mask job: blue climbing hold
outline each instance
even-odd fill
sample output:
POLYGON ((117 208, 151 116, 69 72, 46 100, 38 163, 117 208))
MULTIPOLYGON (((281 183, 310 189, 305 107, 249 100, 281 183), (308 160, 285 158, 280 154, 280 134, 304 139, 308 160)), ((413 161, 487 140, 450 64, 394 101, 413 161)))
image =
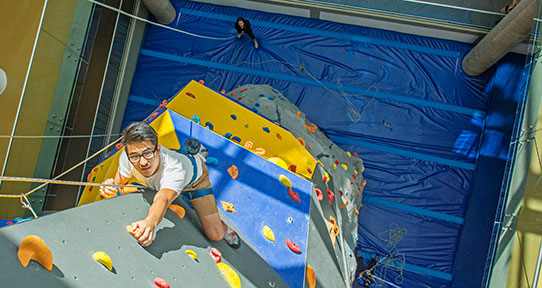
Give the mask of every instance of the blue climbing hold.
POLYGON ((232 133, 228 132, 222 136, 226 138, 228 139, 231 139, 232 135, 232 133))
POLYGON ((272 101, 274 100, 274 97, 270 96, 267 98, 272 101))
POLYGON ((265 97, 265 95, 264 94, 260 94, 259 97, 265 97))
POLYGON ((259 110, 255 107, 251 109, 253 110, 251 111, 255 111, 254 112, 259 114, 259 110))
POLYGON ((268 133, 270 133, 270 129, 267 127, 264 127, 262 128, 263 130, 264 131, 268 133))
POLYGON ((213 165, 213 166, 218 164, 219 160, 217 158, 213 157, 207 157, 205 164, 209 165, 213 165))
POLYGON ((231 138, 232 141, 236 141, 237 143, 241 143, 241 138, 237 136, 233 136, 235 137, 231 137, 231 138))
POLYGON ((190 120, 194 122, 199 125, 201 120, 200 121, 200 117, 198 115, 194 115, 190 120))
POLYGON ((282 101, 286 101, 286 99, 282 97, 280 98, 282 101))
POLYGON ((260 107, 260 103, 255 103, 255 107, 260 107))
POLYGON ((208 121, 205 123, 205 127, 209 129, 209 130, 213 130, 214 128, 213 124, 211 122, 208 121))
POLYGON ((278 93, 278 91, 276 89, 272 88, 272 91, 276 93, 278 93))
POLYGON ((230 117, 234 120, 238 119, 236 118, 238 117, 234 114, 231 114, 230 117))

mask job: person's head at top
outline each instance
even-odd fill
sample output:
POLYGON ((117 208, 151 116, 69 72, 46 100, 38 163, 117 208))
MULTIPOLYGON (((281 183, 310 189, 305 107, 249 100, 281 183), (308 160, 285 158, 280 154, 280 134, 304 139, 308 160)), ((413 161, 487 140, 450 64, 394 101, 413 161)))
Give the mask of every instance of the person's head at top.
POLYGON ((245 21, 244 23, 245 19, 241 17, 238 17, 237 19, 237 23, 241 29, 244 29, 245 21))
POLYGON ((125 128, 122 133, 126 153, 130 162, 141 175, 145 177, 149 177, 153 175, 158 171, 160 164, 160 146, 158 143, 158 138, 156 132, 151 126, 144 122, 134 122, 125 128))

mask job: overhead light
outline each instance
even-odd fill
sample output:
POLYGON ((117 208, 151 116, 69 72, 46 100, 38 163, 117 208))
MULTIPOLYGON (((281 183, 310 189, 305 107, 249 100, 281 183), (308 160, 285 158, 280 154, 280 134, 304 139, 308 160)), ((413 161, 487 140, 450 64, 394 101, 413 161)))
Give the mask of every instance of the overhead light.
POLYGON ((3 93, 7 85, 7 76, 5 72, 0 67, 0 96, 3 93))

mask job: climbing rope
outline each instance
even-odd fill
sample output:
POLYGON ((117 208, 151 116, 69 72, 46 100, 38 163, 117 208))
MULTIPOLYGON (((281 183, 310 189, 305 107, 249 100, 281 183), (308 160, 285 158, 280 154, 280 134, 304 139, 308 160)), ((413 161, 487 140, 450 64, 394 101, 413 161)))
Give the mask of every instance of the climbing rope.
POLYGON ((167 29, 177 32, 196 37, 213 40, 227 40, 235 38, 237 36, 223 37, 216 37, 206 36, 188 32, 186 31, 175 28, 155 22, 150 21, 148 20, 126 12, 112 6, 107 5, 93 0, 86 0, 94 4, 108 9, 124 15, 131 18, 156 26, 167 29))
MULTIPOLYGON (((384 241, 389 248, 387 255, 378 261, 378 262, 373 268, 374 272, 372 276, 377 275, 376 279, 385 279, 390 269, 398 271, 399 273, 394 280, 395 284, 400 284, 404 282, 403 271, 406 262, 405 257, 405 253, 399 253, 396 247, 407 232, 407 228, 400 228, 397 223, 392 223, 386 231, 379 233, 378 238, 383 241, 384 241)), ((377 287, 383 287, 384 283, 388 283, 385 281, 378 283, 377 287)))
MULTIPOLYGON (((46 179, 32 178, 14 177, 10 177, 2 176, 0 179, 1 182, 3 178, 7 178, 6 181, 14 181, 12 179, 17 179, 21 180, 24 179, 43 180, 44 183, 22 195, 27 196, 42 188, 48 184, 53 182, 53 181, 57 180, 61 177, 72 171, 81 165, 87 162, 91 159, 98 155, 115 144, 124 137, 121 137, 109 144, 92 155, 86 159, 78 163, 69 169, 50 180, 46 179)), ((19 198, 21 195, 5 194, 0 194, 0 198, 19 198)), ((95 186, 109 186, 104 184, 99 184, 95 186)), ((23 182, 43 182, 41 181, 25 181, 23 182)), ((60 184, 68 184, 66 183, 57 183, 60 184)), ((65 181, 68 182, 76 182, 72 181, 65 181)), ((87 183, 85 182, 78 182, 81 183, 87 183)), ((118 185, 112 185, 115 186, 120 186, 118 185)), ((98 183, 93 183, 96 184, 98 183)), ((83 184, 86 185, 88 184, 83 184)))
POLYGON ((0 138, 5 138, 24 139, 63 139, 84 138, 100 138, 98 137, 120 136, 120 134, 102 134, 98 135, 12 135, 14 136, 8 135, 0 135, 0 138))

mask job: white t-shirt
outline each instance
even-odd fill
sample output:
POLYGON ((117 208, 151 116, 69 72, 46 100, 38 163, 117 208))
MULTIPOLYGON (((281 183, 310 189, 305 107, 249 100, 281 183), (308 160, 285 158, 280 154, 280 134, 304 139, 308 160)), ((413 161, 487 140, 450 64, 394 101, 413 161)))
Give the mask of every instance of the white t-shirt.
MULTIPOLYGON (((189 184, 193 176, 193 166, 190 159, 184 154, 173 151, 161 146, 160 155, 160 165, 157 172, 148 178, 140 174, 131 163, 128 158, 126 151, 122 152, 119 159, 119 163, 118 172, 124 177, 129 178, 133 176, 140 182, 157 191, 165 188, 173 190, 179 193, 189 184)), ((202 157, 196 154, 194 157, 196 161, 197 169, 197 178, 201 177, 202 173, 202 157)))

